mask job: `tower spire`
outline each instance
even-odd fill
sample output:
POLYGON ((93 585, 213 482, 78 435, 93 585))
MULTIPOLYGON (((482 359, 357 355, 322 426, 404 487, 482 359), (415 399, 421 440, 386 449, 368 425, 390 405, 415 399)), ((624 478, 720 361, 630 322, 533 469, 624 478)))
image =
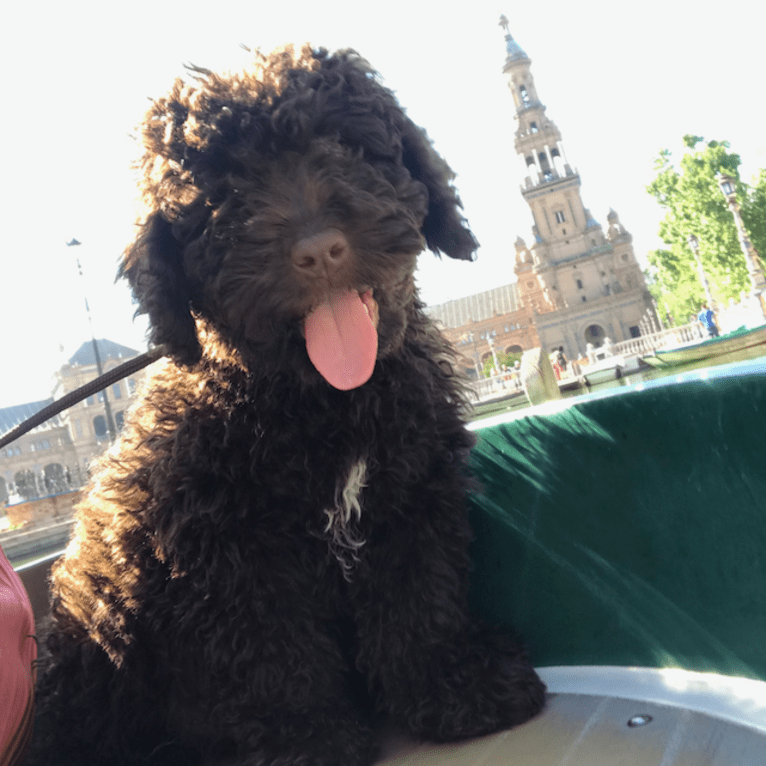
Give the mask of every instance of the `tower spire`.
POLYGON ((512 37, 508 29, 508 19, 501 15, 500 25, 505 30, 506 56, 503 73, 507 76, 516 111, 517 129, 515 135, 515 150, 523 158, 526 170, 526 190, 566 176, 574 175, 565 161, 561 135, 557 127, 545 114, 546 108, 540 101, 531 71, 531 60, 512 37))
POLYGON ((539 99, 531 69, 531 60, 511 35, 507 18, 503 15, 499 22, 505 33, 506 58, 502 70, 514 101, 516 125, 514 147, 524 167, 521 192, 532 213, 534 241, 528 251, 524 242, 517 239, 516 273, 520 298, 535 309, 535 326, 543 349, 565 347, 569 356, 580 353, 587 341, 597 346, 604 337, 624 339, 638 334, 641 317, 650 304, 643 277, 632 250, 631 239, 613 212, 609 215, 609 238, 582 203, 580 177, 567 163, 559 128, 546 116, 546 108, 539 99))

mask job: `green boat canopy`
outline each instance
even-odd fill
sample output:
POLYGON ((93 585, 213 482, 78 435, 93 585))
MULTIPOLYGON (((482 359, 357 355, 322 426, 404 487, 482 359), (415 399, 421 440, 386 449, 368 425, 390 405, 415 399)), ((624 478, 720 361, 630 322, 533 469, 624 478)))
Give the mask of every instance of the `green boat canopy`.
POLYGON ((572 665, 605 665, 673 667, 766 679, 766 375, 764 371, 630 391, 606 398, 579 401, 554 414, 531 414, 478 430, 479 442, 472 463, 484 490, 473 498, 472 521, 475 533, 471 598, 474 610, 490 622, 510 625, 523 637, 537 666, 572 665))

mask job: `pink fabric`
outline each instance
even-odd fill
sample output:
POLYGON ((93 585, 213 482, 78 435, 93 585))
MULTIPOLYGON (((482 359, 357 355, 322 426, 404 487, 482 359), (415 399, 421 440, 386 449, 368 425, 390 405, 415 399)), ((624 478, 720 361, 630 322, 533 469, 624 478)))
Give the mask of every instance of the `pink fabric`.
POLYGON ((20 728, 28 723, 34 686, 33 664, 37 656, 37 647, 34 638, 34 621, 31 606, 23 585, 0 547, 0 764, 13 763, 24 738, 20 728))

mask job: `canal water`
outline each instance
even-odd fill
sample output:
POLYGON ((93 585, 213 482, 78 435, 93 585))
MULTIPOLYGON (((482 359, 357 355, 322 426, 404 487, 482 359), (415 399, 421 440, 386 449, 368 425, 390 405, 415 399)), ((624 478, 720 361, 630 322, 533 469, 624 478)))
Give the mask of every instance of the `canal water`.
MULTIPOLYGON (((663 378, 678 380, 694 378, 697 371, 734 363, 761 360, 766 364, 766 346, 760 345, 680 366, 665 368, 643 368, 633 373, 595 385, 562 392, 563 398, 568 398, 597 393, 663 378)), ((524 395, 513 399, 477 404, 473 417, 475 421, 491 416, 527 409, 531 406, 524 395)))

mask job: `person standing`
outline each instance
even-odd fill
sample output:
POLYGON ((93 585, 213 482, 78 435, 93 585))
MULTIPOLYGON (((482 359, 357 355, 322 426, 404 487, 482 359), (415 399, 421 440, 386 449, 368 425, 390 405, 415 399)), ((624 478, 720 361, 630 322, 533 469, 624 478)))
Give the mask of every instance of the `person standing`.
POLYGON ((715 338, 719 336, 719 331, 715 321, 715 316, 713 311, 708 307, 707 302, 703 302, 699 313, 697 317, 707 331, 710 338, 715 338))

